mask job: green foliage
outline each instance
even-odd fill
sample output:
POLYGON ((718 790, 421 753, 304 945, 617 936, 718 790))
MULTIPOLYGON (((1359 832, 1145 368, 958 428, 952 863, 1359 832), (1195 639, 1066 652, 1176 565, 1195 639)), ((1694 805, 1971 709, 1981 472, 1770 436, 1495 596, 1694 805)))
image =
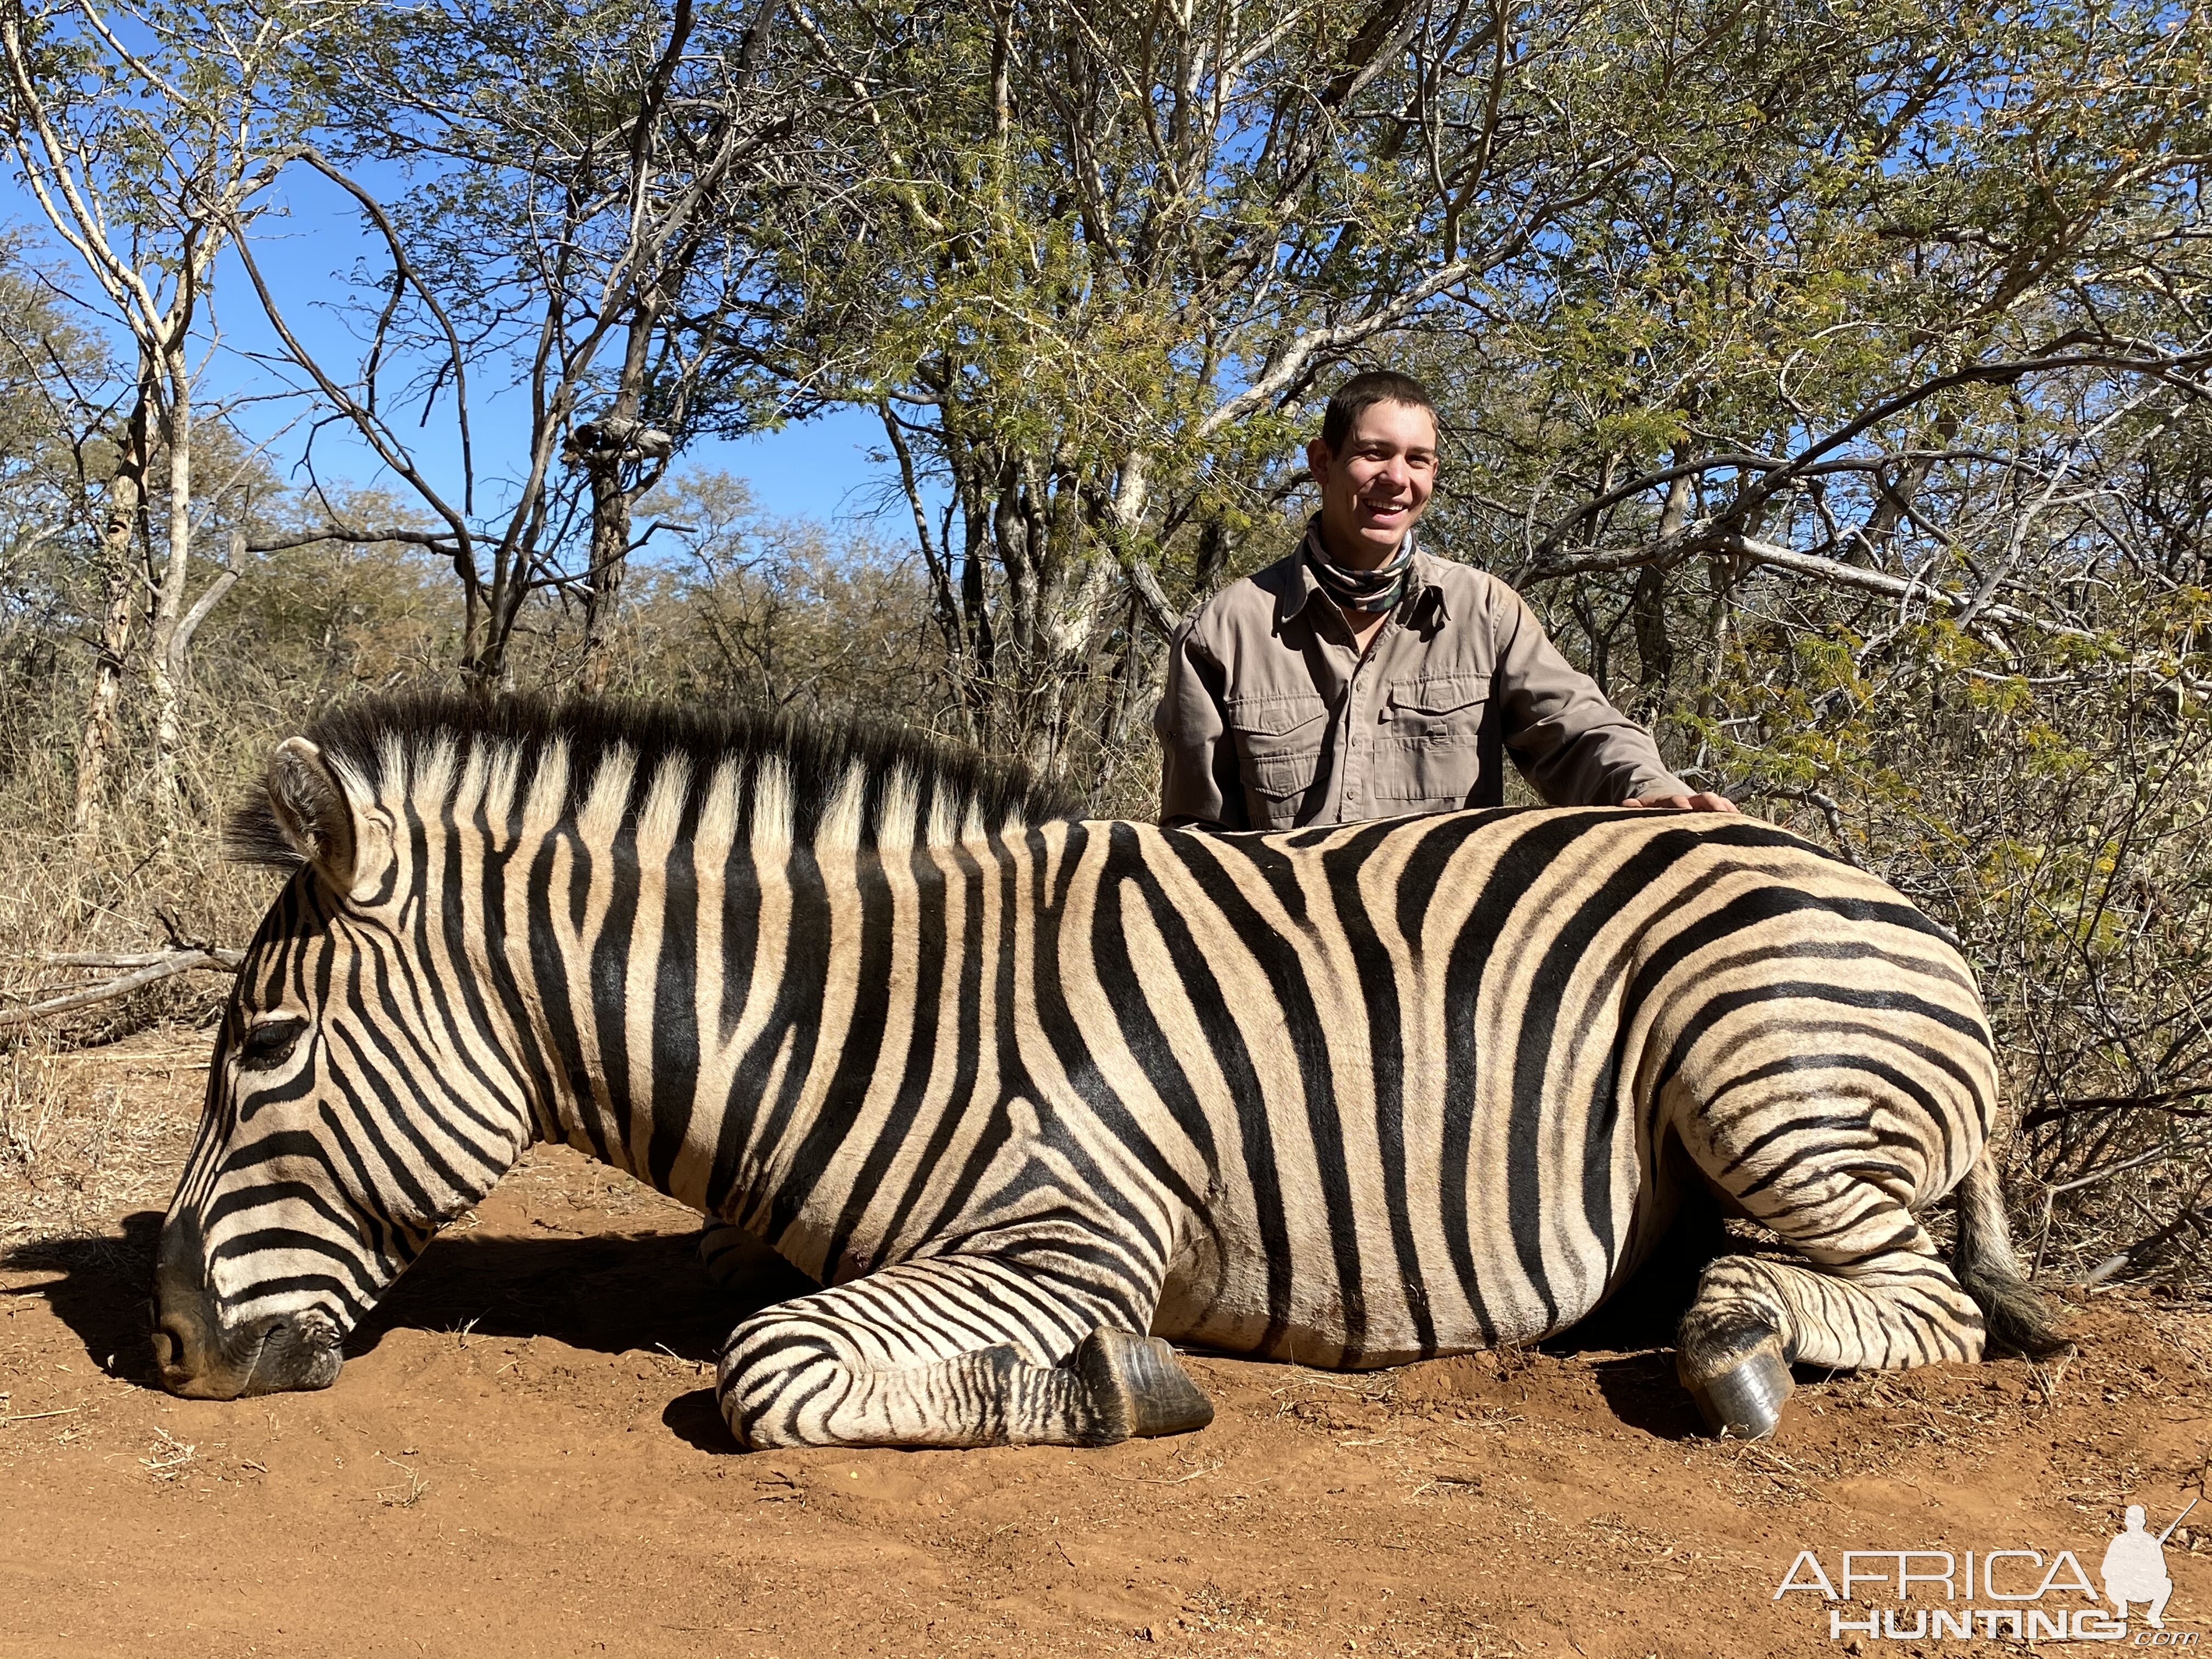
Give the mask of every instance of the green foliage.
MULTIPOLYGON (((455 355, 475 381, 520 388, 501 407, 530 477, 453 515, 358 492, 313 499, 252 477, 203 514, 194 585, 234 524, 265 543, 328 527, 331 502, 392 538, 311 541, 258 558, 202 635, 192 786, 207 812, 275 732, 349 689, 468 669, 481 679, 890 713, 1060 769, 1112 811, 1145 811, 1154 762, 1145 718, 1173 614, 1290 546, 1304 495, 1298 453, 1342 371, 1382 362, 1421 374, 1443 403, 1447 465, 1425 542, 1512 579, 1618 702, 1651 721, 1681 770, 1878 871, 1959 933, 1980 971, 2023 1121, 2019 1164, 2054 1185, 2048 1261, 2189 1272, 2207 1217, 2212 991, 2212 380, 2202 170, 2212 148, 2203 17, 2130 0, 2011 9, 1897 0, 1538 7, 1479 15, 1375 4, 910 8, 840 0, 795 10, 496 3, 146 12, 175 84, 165 91, 59 9, 27 15, 27 47, 106 168, 143 166, 149 251, 178 154, 229 155, 207 112, 248 109, 247 147, 308 132, 340 159, 410 180, 389 216, 419 278, 368 273, 352 303, 410 420, 450 407, 455 355), (684 445, 842 404, 877 412, 908 510, 854 538, 767 517, 732 479, 582 459, 576 427, 621 398, 684 445), (718 143, 747 121, 748 160, 702 185, 718 143), (608 627, 607 549, 637 566, 608 627), (640 227, 691 230, 645 250, 640 227)), ((47 408, 0 364, 0 467, 48 492, 64 534, 0 533, 0 798, 26 837, 58 799, 88 667, 72 651, 100 602, 81 563, 92 493, 68 481, 95 399, 47 408)), ((119 840, 58 915, 83 929, 200 872, 171 847, 135 877, 119 840)), ((0 337, 32 298, 0 288, 0 337)))

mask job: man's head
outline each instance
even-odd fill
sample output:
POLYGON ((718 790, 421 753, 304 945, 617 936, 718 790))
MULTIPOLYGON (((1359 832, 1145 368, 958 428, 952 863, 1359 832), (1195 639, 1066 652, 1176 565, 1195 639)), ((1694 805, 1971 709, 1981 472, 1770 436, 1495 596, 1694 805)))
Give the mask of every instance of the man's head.
POLYGON ((2140 1505, 2130 1505, 2126 1508, 2124 1516, 2125 1530, 2131 1532, 2142 1530, 2145 1523, 2145 1509, 2140 1505))
POLYGON ((1355 375, 1336 391, 1327 407, 1321 435, 1307 446, 1308 464, 1322 492, 1322 532, 1328 551, 1338 562, 1358 568, 1376 568, 1389 562, 1423 513, 1433 492, 1437 468, 1437 430, 1434 404, 1421 383, 1404 374, 1380 370, 1355 375))

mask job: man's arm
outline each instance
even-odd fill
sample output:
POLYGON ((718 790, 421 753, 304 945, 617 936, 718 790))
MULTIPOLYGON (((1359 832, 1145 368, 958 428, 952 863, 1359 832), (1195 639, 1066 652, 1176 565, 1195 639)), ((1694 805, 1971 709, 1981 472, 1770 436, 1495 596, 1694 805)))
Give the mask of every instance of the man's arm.
POLYGON ((1225 719, 1226 674, 1222 665, 1194 635, 1194 619, 1178 627, 1170 645, 1165 690, 1155 711, 1154 722, 1164 755, 1159 821, 1169 827, 1249 828, 1233 738, 1229 736, 1225 719))
POLYGON ((1666 767, 1647 731, 1613 708, 1590 678, 1565 661, 1519 596, 1501 583, 1492 586, 1498 695, 1504 700, 1504 741, 1538 793, 1551 805, 1697 807, 1723 811, 1735 809, 1722 797, 1693 791, 1666 767))

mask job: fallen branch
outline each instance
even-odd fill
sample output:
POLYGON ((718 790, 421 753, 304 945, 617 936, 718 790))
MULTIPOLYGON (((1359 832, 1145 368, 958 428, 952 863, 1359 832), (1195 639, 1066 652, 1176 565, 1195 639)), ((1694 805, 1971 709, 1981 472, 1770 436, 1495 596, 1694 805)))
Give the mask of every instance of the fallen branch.
POLYGON ((115 979, 16 1010, 0 1011, 0 1030, 10 1029, 96 1005, 145 988, 183 972, 202 969, 235 973, 243 962, 243 953, 214 947, 195 947, 162 951, 116 954, 80 953, 46 956, 41 959, 49 965, 131 969, 115 979))
POLYGON ((42 953, 39 959, 42 965, 123 969, 143 968, 167 963, 180 956, 213 957, 215 965, 233 972, 242 963, 243 953, 211 946, 186 945, 167 949, 138 952, 42 953))
POLYGON ((2206 1231, 2205 1212, 2191 1206, 2151 1234, 2130 1244, 2097 1264, 2084 1278, 2084 1285, 2094 1287, 2125 1273, 2187 1229, 2206 1231))

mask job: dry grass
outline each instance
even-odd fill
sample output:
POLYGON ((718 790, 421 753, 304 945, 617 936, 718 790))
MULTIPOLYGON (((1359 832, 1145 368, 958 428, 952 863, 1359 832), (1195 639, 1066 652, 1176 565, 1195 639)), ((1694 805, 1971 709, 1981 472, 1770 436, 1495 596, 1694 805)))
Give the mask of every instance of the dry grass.
MULTIPOLYGON (((1883 870, 1968 933, 1968 952, 1981 967, 2014 1106, 2030 1113, 2030 1130, 2013 1139, 2009 1169, 2022 1253, 2057 1281, 2165 1284, 2192 1296, 2212 1282, 2212 1005, 2203 986, 2212 956, 2212 819, 2193 805, 2212 757, 2150 769, 2161 792, 2067 808, 2079 822, 2049 826, 2052 856, 1989 889, 1979 912, 1940 902, 1946 882, 1972 896, 1988 834, 1958 842, 1909 835, 1905 820, 1866 824, 1868 842, 1912 847, 1883 870), (2089 910, 2051 870, 2086 848, 2112 865, 2089 910), (1913 859, 1951 861, 1915 881, 1913 859)), ((324 675, 313 684, 234 665, 194 698, 180 765, 184 807, 166 824, 150 791, 143 732, 124 733, 103 824, 82 841, 68 834, 77 687, 57 678, 42 708, 26 698, 0 702, 0 1011, 98 983, 102 970, 53 965, 56 953, 140 951, 186 940, 239 948, 249 939, 276 885, 270 872, 223 863, 216 830, 252 782, 272 741, 353 683, 324 675)), ((148 1157, 178 1132, 167 1117, 135 1109, 131 1073, 82 1070, 103 1047, 135 1036, 192 1058, 229 988, 224 975, 195 971, 33 1027, 0 1031, 0 1240, 39 1226, 71 1226, 90 1206, 85 1194, 149 1186, 148 1157)), ((1971 782, 1963 749, 1937 769, 1957 794, 1971 782)), ((702 693, 640 671, 629 689, 702 693)), ((1149 751, 1120 769, 1124 780, 1152 775, 1149 751)))
POLYGON ((40 1164, 64 1106, 58 1066, 51 1034, 39 1033, 21 1042, 15 1048, 0 1057, 0 1179, 13 1178, 29 1181, 40 1164))
POLYGON ((70 1237, 102 1231, 118 1210, 163 1207, 194 1124, 208 1050, 205 1036, 188 1030, 169 1028, 141 1035, 126 1042, 88 1049, 63 1048, 53 1034, 43 1034, 0 1054, 0 1253, 46 1238, 70 1237))

